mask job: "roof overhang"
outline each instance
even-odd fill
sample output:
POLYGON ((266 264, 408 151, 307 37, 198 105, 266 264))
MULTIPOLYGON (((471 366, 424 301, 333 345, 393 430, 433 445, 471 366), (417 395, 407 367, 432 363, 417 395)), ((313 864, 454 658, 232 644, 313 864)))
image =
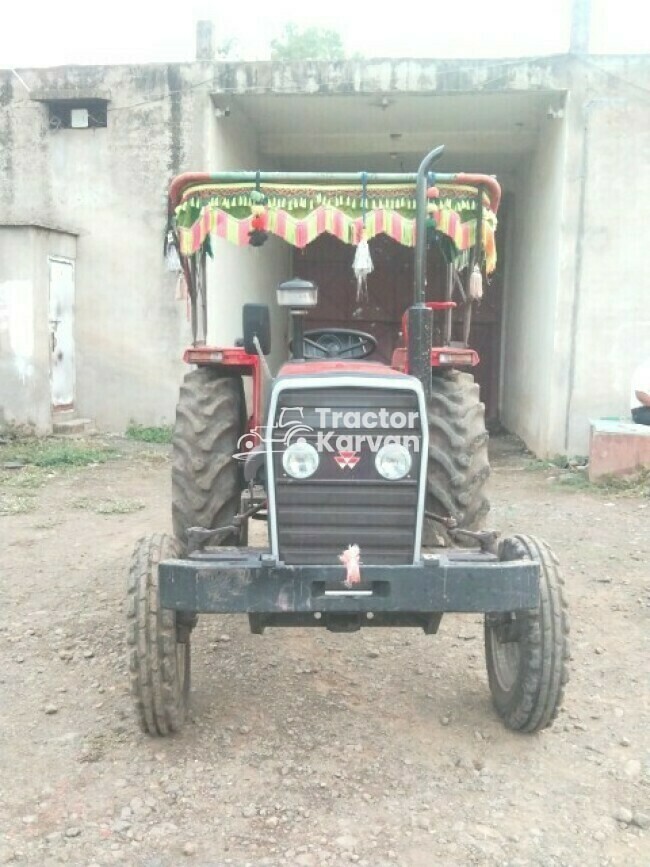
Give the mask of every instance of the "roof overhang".
POLYGON ((254 128, 262 157, 277 169, 330 171, 334 170, 415 171, 423 154, 438 144, 446 144, 445 156, 435 168, 444 172, 483 172, 505 176, 515 171, 521 160, 535 148, 542 126, 562 118, 567 92, 567 56, 536 59, 482 60, 381 60, 326 62, 225 64, 219 68, 211 92, 218 123, 224 126, 238 117, 254 128))

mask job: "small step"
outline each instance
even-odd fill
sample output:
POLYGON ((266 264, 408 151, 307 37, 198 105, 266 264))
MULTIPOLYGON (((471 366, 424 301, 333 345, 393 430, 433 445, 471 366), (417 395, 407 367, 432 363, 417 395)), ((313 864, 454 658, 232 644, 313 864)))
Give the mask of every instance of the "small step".
POLYGON ((86 433, 92 428, 91 420, 84 418, 74 418, 58 419, 55 417, 53 421, 53 433, 59 435, 77 435, 86 433))

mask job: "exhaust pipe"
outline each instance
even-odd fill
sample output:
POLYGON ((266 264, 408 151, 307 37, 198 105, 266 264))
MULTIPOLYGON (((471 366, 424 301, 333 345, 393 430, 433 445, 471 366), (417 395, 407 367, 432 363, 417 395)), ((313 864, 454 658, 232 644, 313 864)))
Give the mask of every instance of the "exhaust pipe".
POLYGON ((409 310, 408 327, 408 369, 410 374, 418 378, 422 384, 427 400, 431 394, 431 366, 430 353, 433 337, 433 311, 425 306, 426 291, 427 209, 427 175, 431 166, 443 154, 444 146, 439 146, 430 152, 423 160, 418 170, 416 184, 416 234, 414 280, 414 304, 409 310))

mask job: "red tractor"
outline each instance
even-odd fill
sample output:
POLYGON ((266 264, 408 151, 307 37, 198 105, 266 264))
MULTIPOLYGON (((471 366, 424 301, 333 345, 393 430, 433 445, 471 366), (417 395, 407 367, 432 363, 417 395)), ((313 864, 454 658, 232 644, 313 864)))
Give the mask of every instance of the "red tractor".
POLYGON ((472 306, 495 263, 494 233, 501 189, 492 176, 431 173, 439 147, 425 157, 417 174, 289 174, 254 172, 180 175, 170 184, 168 252, 178 256, 191 303, 193 342, 183 358, 193 366, 181 385, 173 442, 173 536, 159 535, 137 542, 129 577, 128 644, 132 690, 140 724, 151 735, 165 735, 182 727, 189 699, 191 634, 199 613, 246 613, 254 634, 272 626, 322 626, 339 633, 367 626, 410 626, 435 634, 444 612, 484 612, 488 678, 495 708, 507 727, 531 733, 549 725, 557 715, 567 678, 568 622, 559 563, 546 543, 521 534, 497 541, 497 534, 483 529, 489 506, 485 491, 489 470, 484 410, 470 370, 479 360, 468 344, 472 306), (361 291, 369 266, 367 240, 381 232, 415 249, 414 300, 405 311, 391 366, 371 359, 378 343, 373 334, 346 328, 304 329, 305 318, 319 303, 316 284, 298 277, 277 287, 277 304, 289 310, 292 326, 289 359, 271 380, 265 357, 270 351, 270 312, 266 304, 243 305, 243 338, 233 347, 207 346, 206 262, 212 232, 240 244, 262 245, 272 233, 301 248, 325 231, 358 246, 355 260, 361 291), (427 255, 434 249, 444 263, 443 300, 427 301, 427 255), (268 545, 249 547, 249 520, 268 522, 268 545), (247 406, 242 378, 253 379, 247 406))

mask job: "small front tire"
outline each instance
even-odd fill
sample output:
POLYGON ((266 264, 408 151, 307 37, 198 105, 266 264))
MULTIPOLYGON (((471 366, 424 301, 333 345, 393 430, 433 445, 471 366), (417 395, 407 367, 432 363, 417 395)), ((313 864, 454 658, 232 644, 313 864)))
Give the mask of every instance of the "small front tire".
POLYGON ((520 559, 537 560, 541 565, 539 605, 536 609, 499 614, 487 614, 485 620, 485 644, 488 679, 494 705, 504 724, 510 729, 531 733, 551 725, 558 713, 567 681, 569 652, 568 642, 569 626, 567 606, 563 593, 563 580, 557 559, 547 544, 531 536, 517 535, 503 540, 500 546, 500 560, 505 561, 520 559))
POLYGON ((190 645, 191 617, 181 618, 175 611, 161 608, 158 578, 158 565, 162 560, 180 557, 180 543, 170 536, 160 534, 140 539, 136 544, 132 558, 128 583, 127 624, 127 642, 130 682, 137 717, 143 731, 155 736, 163 736, 180 730, 184 722, 188 706, 190 685, 190 645))

